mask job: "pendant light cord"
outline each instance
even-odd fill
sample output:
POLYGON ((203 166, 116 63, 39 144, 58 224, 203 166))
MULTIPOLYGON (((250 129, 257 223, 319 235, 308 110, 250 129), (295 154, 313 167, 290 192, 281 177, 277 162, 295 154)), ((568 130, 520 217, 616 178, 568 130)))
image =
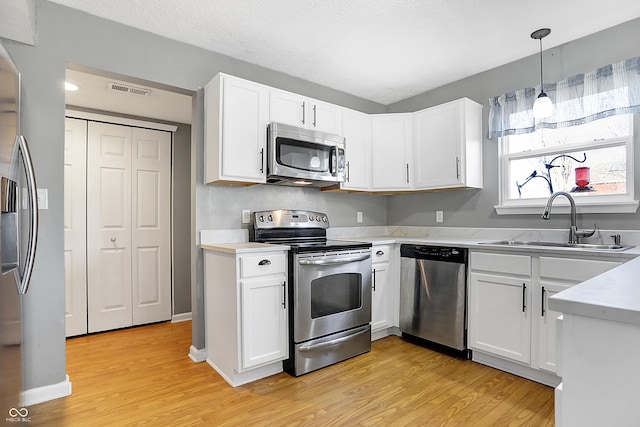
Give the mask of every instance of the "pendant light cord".
POLYGON ((539 39, 540 49, 540 67, 541 85, 541 92, 544 92, 543 85, 543 66, 542 47, 542 38, 539 39))

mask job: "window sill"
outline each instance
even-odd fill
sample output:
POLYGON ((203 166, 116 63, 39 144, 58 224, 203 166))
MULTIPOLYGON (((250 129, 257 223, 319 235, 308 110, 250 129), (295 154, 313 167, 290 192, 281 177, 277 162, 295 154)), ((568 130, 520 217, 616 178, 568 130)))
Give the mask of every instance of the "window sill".
MULTIPOLYGON (((639 205, 639 201, 635 200, 627 201, 614 201, 605 203, 577 204, 576 211, 579 214, 635 213, 639 205)), ((531 202, 533 203, 518 203, 498 205, 494 206, 495 210, 498 215, 519 215, 534 214, 541 215, 547 202, 542 203, 531 202)), ((554 201, 552 213, 570 214, 570 206, 568 202, 559 198, 554 201)))

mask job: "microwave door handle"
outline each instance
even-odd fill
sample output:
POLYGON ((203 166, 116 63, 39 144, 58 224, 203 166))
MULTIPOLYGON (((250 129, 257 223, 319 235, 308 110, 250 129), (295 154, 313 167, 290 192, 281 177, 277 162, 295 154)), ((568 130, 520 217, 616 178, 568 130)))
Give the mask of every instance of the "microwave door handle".
POLYGON ((335 147, 331 147, 330 152, 330 172, 332 176, 336 176, 337 174, 337 147, 333 146, 335 147))
POLYGON ((20 155, 24 165, 27 182, 29 222, 29 239, 26 258, 22 276, 20 274, 20 268, 15 269, 14 274, 19 287, 19 293, 23 295, 27 293, 33 269, 37 244, 38 221, 39 219, 37 189, 33 165, 27 142, 24 136, 18 135, 16 138, 20 155))

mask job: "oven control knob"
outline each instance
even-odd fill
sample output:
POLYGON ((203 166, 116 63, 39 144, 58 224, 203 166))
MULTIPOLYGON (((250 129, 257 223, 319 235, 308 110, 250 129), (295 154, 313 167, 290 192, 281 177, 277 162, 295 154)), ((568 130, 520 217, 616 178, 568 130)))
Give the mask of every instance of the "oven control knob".
POLYGON ((271 215, 268 216, 268 221, 271 222, 273 221, 273 216, 271 215))
POLYGON ((316 216, 316 221, 319 222, 321 221, 321 217, 319 216, 320 215, 316 216))
POLYGON ((264 222, 265 218, 264 220, 264 216, 261 215, 259 218, 259 222, 264 222))
POLYGON ((322 222, 325 222, 325 224, 328 220, 327 216, 323 216, 322 218, 322 222))

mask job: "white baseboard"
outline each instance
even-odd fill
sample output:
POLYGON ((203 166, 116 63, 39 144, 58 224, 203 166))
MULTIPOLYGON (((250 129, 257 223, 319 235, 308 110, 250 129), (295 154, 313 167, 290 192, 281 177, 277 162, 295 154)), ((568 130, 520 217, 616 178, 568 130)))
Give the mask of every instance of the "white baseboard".
POLYGON ((26 390, 22 393, 22 398, 25 407, 52 400, 68 396, 72 394, 72 384, 69 380, 69 376, 66 374, 66 380, 58 383, 26 390))
POLYGON ((204 362, 206 359, 206 349, 198 349, 196 348, 192 345, 190 348, 189 358, 194 362, 197 363, 204 362))
POLYGON ((192 315, 191 311, 186 313, 182 313, 176 314, 172 316, 171 322, 174 323, 182 322, 192 320, 192 315))

